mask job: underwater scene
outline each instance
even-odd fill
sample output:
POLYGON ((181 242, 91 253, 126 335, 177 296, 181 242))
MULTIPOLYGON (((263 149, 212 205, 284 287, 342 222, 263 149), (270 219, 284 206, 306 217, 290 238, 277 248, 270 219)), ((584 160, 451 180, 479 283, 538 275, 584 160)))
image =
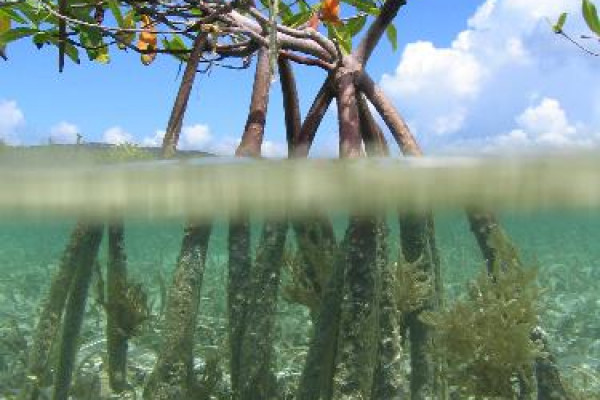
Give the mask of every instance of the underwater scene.
POLYGON ((51 168, 35 157, 21 164, 4 155, 0 168, 0 399, 600 399, 600 211, 595 157, 515 160, 431 159, 417 163, 378 160, 363 164, 309 160, 299 164, 282 161, 249 162, 200 158, 155 162, 126 147, 100 161, 51 168))

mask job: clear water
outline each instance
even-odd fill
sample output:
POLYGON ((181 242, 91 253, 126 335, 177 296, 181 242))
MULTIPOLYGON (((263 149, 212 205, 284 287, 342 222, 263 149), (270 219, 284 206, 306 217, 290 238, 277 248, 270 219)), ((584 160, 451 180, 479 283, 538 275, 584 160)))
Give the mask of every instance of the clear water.
MULTIPOLYGON (((124 215, 128 280, 140 283, 148 296, 149 317, 129 343, 128 381, 140 397, 164 338, 165 298, 178 259, 185 223, 189 218, 216 221, 211 235, 196 325, 194 360, 200 377, 205 360, 215 357, 221 374, 210 398, 230 398, 229 384, 227 294, 227 218, 249 213, 253 216, 252 235, 254 253, 258 246, 263 218, 280 218, 285 214, 307 219, 315 212, 331 214, 338 241, 343 237, 351 213, 386 215, 390 231, 388 239, 390 261, 398 258, 399 234, 394 210, 435 210, 436 242, 440 257, 446 307, 465 296, 469 282, 485 271, 485 264, 462 209, 474 205, 492 208, 522 257, 524 268, 538 268, 536 281, 541 291, 539 299, 539 325, 544 329, 566 385, 584 399, 600 397, 600 301, 598 286, 600 279, 600 197, 599 160, 592 155, 545 158, 490 160, 466 159, 431 159, 407 162, 384 160, 347 164, 330 161, 294 162, 233 162, 207 159, 167 162, 141 162, 114 167, 78 163, 49 168, 44 162, 15 165, 11 160, 0 166, 0 398, 16 398, 28 380, 27 362, 40 309, 76 222, 82 218, 103 221, 116 214, 124 215)), ((303 367, 313 326, 307 307, 288 300, 282 288, 293 283, 291 271, 284 261, 273 337, 274 357, 272 369, 278 381, 280 398, 292 398, 303 367)), ((128 398, 129 392, 115 396, 107 385, 106 314, 98 299, 99 277, 94 275, 88 298, 71 387, 72 399, 128 398)), ((105 236, 98 255, 100 267, 106 269, 108 245, 105 236)), ((39 398, 52 395, 52 385, 43 389, 39 398)), ((295 247, 293 234, 286 239, 289 251, 295 247)))

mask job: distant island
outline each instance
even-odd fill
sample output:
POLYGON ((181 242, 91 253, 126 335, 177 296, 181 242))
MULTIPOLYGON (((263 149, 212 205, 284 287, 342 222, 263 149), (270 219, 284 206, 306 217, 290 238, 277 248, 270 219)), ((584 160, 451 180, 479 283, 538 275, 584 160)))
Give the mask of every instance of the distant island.
MULTIPOLYGON (((41 160, 48 161, 48 157, 52 157, 52 161, 77 161, 106 162, 114 162, 144 160, 160 159, 163 150, 159 147, 140 146, 132 143, 113 144, 98 142, 85 142, 73 144, 57 144, 53 143, 40 145, 28 145, 30 146, 4 144, 0 142, 0 162, 4 164, 12 162, 22 162, 24 158, 35 162, 41 160)), ((215 157, 215 154, 197 150, 177 150, 176 159, 182 159, 208 157, 215 157)))

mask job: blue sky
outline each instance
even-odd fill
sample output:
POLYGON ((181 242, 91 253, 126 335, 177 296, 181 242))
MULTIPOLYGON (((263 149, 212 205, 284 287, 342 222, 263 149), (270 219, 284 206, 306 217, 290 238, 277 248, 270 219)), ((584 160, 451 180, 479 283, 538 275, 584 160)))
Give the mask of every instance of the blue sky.
MULTIPOLYGON (((565 28, 576 36, 587 31, 579 15, 580 0, 410 0, 395 20, 398 29, 399 47, 395 53, 387 41, 382 41, 367 69, 391 96, 427 153, 497 151, 562 147, 589 148, 600 143, 600 57, 587 56, 551 32, 545 18, 555 19, 564 9, 572 14, 565 28)), ((142 144, 158 143, 161 132, 165 128, 178 86, 178 62, 167 56, 161 56, 149 67, 141 65, 138 54, 112 51, 110 65, 100 65, 83 59, 81 66, 68 63, 63 74, 58 74, 56 48, 37 50, 28 39, 8 46, 9 62, 0 62, 0 138, 10 143, 33 144, 46 143, 51 136, 55 141, 70 142, 79 131, 87 141, 130 141, 142 144)), ((181 146, 231 155, 243 130, 252 82, 253 67, 246 71, 227 70, 215 67, 210 74, 199 75, 190 99, 182 133, 181 146)), ((279 87, 276 82, 272 87, 264 153, 268 156, 282 156, 285 150, 283 120, 279 87)), ((324 76, 320 69, 297 66, 296 71, 304 116, 324 76)), ((319 132, 314 152, 318 156, 334 156, 337 150, 337 129, 332 108, 319 132)))

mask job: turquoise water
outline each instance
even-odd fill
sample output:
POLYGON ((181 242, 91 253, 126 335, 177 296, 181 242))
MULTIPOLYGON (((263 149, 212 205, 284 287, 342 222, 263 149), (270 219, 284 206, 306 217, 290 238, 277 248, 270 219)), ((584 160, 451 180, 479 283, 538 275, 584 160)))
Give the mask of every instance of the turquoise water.
MULTIPOLYGON (((591 201, 581 208, 566 193, 553 207, 546 202, 537 207, 525 188, 521 198, 528 199, 522 210, 515 209, 517 189, 507 184, 504 198, 512 207, 497 209, 496 214, 504 230, 519 252, 524 270, 538 269, 535 282, 540 291, 537 306, 539 320, 535 323, 544 330, 565 386, 584 399, 599 398, 600 390, 600 299, 598 292, 600 277, 600 209, 591 201)), ((160 216, 154 209, 151 220, 144 213, 124 220, 128 281, 140 284, 147 296, 147 317, 129 341, 127 380, 132 387, 119 395, 112 393, 107 376, 106 311, 100 300, 105 291, 108 242, 105 234, 98 255, 99 267, 93 275, 77 346, 71 391, 72 399, 131 398, 133 392, 140 398, 165 340, 166 301, 181 248, 185 219, 175 211, 160 216)), ((0 221, 0 398, 15 399, 32 379, 27 367, 40 310, 78 219, 63 210, 55 216, 49 215, 52 204, 38 201, 38 208, 28 217, 24 207, 14 217, 6 208, 0 221)), ((199 398, 232 398, 229 361, 227 291, 228 279, 227 222, 221 214, 212 229, 201 288, 193 352, 195 377, 212 390, 210 394, 198 394, 199 398), (214 385, 208 385, 202 378, 207 376, 209 359, 214 361, 214 385)), ((309 308, 290 299, 285 288, 294 284, 292 265, 284 257, 281 261, 282 268, 272 336, 273 356, 270 367, 277 382, 277 397, 291 400, 300 380, 314 325, 309 308)), ((442 205, 435 212, 435 239, 440 258, 444 307, 449 308, 457 301, 465 299, 469 284, 484 273, 486 266, 463 211, 456 204, 444 206, 443 199, 434 198, 432 204, 442 205)), ((385 206, 374 208, 373 213, 387 212, 389 265, 399 258, 399 225, 387 206, 395 199, 387 197, 385 206)), ((332 219, 337 239, 341 242, 348 224, 346 203, 332 219)), ((268 208, 252 219, 252 254, 259 246, 263 216, 271 214, 268 208)), ((401 356, 399 372, 404 374, 403 394, 407 392, 410 363, 406 352, 401 356)), ((55 373, 59 349, 55 343, 49 363, 48 374, 55 373)), ((286 242, 286 255, 297 251, 291 229, 286 242)), ((51 378, 37 398, 51 398, 53 391, 51 378)), ((361 212, 368 209, 368 194, 360 205, 361 212)), ((540 186, 532 193, 539 200, 543 191, 540 186)), ((258 200, 248 209, 256 211, 262 205, 258 200)), ((208 207, 217 201, 205 198, 203 204, 208 207)), ((309 213, 304 208, 297 216, 308 218, 309 213)), ((320 211, 331 212, 335 207, 328 205, 320 211)), ((580 189, 587 194, 596 192, 588 187, 580 189)), ((278 217, 289 204, 273 213, 278 217)), ((105 209, 95 216, 104 218, 105 209)), ((66 192, 67 197, 81 194, 66 192)), ((193 206, 186 202, 186 210, 193 206)))

